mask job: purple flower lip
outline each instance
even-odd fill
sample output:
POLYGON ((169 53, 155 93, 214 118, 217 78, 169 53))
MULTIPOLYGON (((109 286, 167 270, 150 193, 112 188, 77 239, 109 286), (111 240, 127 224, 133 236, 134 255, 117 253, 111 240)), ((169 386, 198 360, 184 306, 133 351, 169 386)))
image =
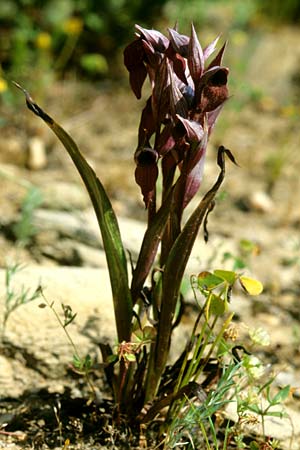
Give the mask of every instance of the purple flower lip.
POLYGON ((157 163, 158 159, 158 155, 157 151, 149 147, 145 147, 137 150, 135 154, 135 160, 136 164, 140 167, 144 167, 152 165, 157 163))

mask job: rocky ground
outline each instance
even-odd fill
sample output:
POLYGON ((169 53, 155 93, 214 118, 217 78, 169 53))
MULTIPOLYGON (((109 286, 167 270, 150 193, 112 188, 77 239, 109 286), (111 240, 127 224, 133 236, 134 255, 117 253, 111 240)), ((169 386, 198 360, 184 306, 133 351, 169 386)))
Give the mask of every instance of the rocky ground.
MULTIPOLYGON (((300 207, 299 109, 288 105, 299 93, 299 87, 293 78, 299 71, 299 30, 284 29, 279 40, 268 33, 252 54, 246 77, 263 91, 263 96, 256 101, 241 108, 226 106, 221 120, 217 125, 206 168, 203 192, 213 183, 218 172, 214 148, 220 143, 231 149, 241 167, 228 164, 226 181, 214 211, 209 218, 210 241, 207 245, 199 235, 188 269, 189 274, 220 267, 231 269, 238 260, 244 260, 246 271, 264 283, 264 293, 254 301, 238 293, 231 302, 239 324, 261 326, 271 334, 271 344, 264 356, 278 374, 277 383, 281 386, 289 384, 296 390, 287 403, 288 412, 293 422, 293 428, 286 422, 271 423, 268 434, 284 441, 281 448, 289 448, 289 438, 294 435, 291 448, 300 449, 299 407, 300 389, 300 325, 299 321, 300 207)), ((89 353, 99 359, 98 343, 106 339, 114 343, 115 335, 112 307, 104 254, 95 219, 86 194, 68 156, 47 129, 21 103, 16 117, 9 117, 0 137, 0 241, 1 245, 0 266, 1 319, 4 315, 7 290, 5 283, 5 267, 18 263, 27 265, 12 277, 12 291, 19 294, 24 286, 33 292, 40 284, 47 299, 54 302, 59 312, 61 302, 69 305, 78 313, 70 334, 83 355, 89 353)), ((68 427, 77 427, 60 421, 59 414, 63 415, 64 397, 66 392, 83 407, 84 383, 68 369, 73 351, 50 308, 39 308, 39 299, 17 309, 8 319, 3 337, 0 356, 0 448, 48 448, 44 442, 26 442, 27 432, 17 420, 21 411, 29 411, 36 395, 44 398, 49 410, 32 426, 43 429, 47 420, 52 421, 56 437, 47 441, 49 445, 58 446, 68 427), (12 434, 5 435, 5 430, 13 430, 12 434)), ((70 83, 54 85, 50 98, 41 101, 42 106, 71 133, 107 188, 118 216, 125 245, 135 259, 145 228, 145 213, 133 175, 134 166, 132 158, 136 143, 136 134, 140 104, 122 90, 109 86, 101 90, 82 84, 70 83)), ((99 375, 98 394, 107 397, 99 375)), ((186 333, 191 321, 187 320, 179 333, 186 333)), ((174 355, 179 351, 179 342, 175 338, 174 355)), ((91 442, 84 448, 99 448, 91 442)), ((234 92, 233 103, 240 92, 234 92)))

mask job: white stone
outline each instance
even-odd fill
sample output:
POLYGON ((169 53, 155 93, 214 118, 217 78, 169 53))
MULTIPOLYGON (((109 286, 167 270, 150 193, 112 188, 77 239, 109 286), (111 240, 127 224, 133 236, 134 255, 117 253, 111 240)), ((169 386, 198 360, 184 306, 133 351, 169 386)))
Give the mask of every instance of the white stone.
POLYGON ((27 163, 27 167, 32 170, 39 170, 44 169, 47 165, 47 157, 45 145, 44 141, 38 137, 33 137, 29 139, 28 144, 27 163))
POLYGON ((262 191, 254 191, 249 197, 249 205, 252 209, 262 213, 271 213, 274 209, 274 204, 272 200, 268 194, 266 192, 262 191))

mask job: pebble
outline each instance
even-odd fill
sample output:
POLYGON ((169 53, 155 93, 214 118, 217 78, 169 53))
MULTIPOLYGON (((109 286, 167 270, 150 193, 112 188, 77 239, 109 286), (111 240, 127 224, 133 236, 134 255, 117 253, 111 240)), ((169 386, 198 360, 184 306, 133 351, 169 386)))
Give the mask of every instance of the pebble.
POLYGON ((88 195, 83 186, 73 183, 69 183, 61 181, 57 181, 54 183, 49 184, 41 189, 42 194, 43 198, 43 207, 48 209, 62 211, 66 211, 81 210, 86 209, 90 207, 90 201, 88 195))
POLYGON ((47 157, 45 145, 44 141, 38 137, 33 137, 28 140, 28 148, 26 166, 31 170, 37 171, 40 170, 45 169, 47 165, 47 157))
POLYGON ((262 191, 255 191, 249 196, 248 201, 249 205, 251 209, 261 213, 271 213, 274 209, 274 204, 272 199, 271 198, 266 192, 262 191))

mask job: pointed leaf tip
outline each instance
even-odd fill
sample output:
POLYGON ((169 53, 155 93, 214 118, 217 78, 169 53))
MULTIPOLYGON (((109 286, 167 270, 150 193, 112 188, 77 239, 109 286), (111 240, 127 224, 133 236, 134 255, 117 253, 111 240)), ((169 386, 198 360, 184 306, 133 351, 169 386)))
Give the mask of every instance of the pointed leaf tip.
POLYGON ((208 59, 211 54, 215 51, 216 47, 217 44, 219 40, 221 35, 219 35, 206 47, 205 48, 203 52, 205 61, 208 59))
POLYGON ((227 45, 227 41, 226 40, 216 56, 215 57, 211 62, 208 67, 208 69, 221 65, 224 53, 225 50, 227 45))
POLYGON ((197 36, 193 23, 191 26, 191 35, 188 47, 188 64, 191 76, 196 86, 199 83, 201 75, 203 74, 204 68, 204 56, 203 51, 197 36))
POLYGON ((13 82, 13 83, 16 87, 22 91, 25 96, 27 106, 32 112, 43 120, 50 125, 54 123, 53 119, 38 106, 33 100, 28 91, 24 89, 21 85, 14 81, 13 82))
POLYGON ((239 167, 239 165, 236 161, 231 151, 223 146, 222 144, 218 149, 218 153, 217 160, 219 167, 223 168, 224 164, 224 155, 225 153, 232 163, 239 167))
POLYGON ((96 214, 103 241, 110 276, 115 312, 116 322, 119 341, 130 340, 132 310, 132 302, 128 282, 127 264, 126 257, 122 242, 117 219, 110 201, 102 184, 91 167, 81 153, 76 144, 68 133, 39 107, 33 100, 27 91, 17 83, 14 83, 25 95, 28 108, 35 114, 45 121, 59 139, 70 156, 80 175, 86 187, 96 214))

